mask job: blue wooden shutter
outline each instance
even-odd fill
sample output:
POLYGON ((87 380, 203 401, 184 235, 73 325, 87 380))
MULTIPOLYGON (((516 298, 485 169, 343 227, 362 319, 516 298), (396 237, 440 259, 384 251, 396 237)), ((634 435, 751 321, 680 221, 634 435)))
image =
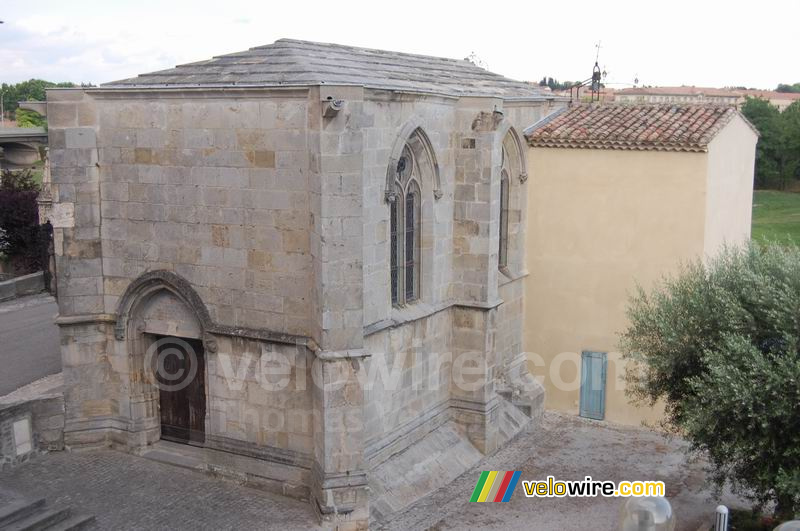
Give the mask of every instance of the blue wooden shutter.
POLYGON ((604 420, 605 406, 605 397, 607 362, 607 354, 602 352, 582 351, 582 366, 580 396, 580 416, 600 420, 604 420))

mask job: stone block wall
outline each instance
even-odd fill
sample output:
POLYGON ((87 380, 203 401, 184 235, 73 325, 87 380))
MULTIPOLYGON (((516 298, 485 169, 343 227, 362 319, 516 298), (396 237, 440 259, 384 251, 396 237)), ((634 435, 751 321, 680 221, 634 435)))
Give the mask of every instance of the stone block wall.
POLYGON ((93 100, 81 90, 52 91, 48 96, 49 158, 51 166, 51 193, 55 204, 52 222, 54 229, 54 247, 56 262, 59 315, 90 315, 103 313, 105 306, 103 286, 100 195, 100 171, 97 144, 97 127, 93 100))
POLYGON ((269 455, 274 458, 278 457, 309 469, 313 453, 313 414, 310 389, 313 384, 311 377, 313 357, 304 347, 271 344, 239 337, 219 337, 217 341, 218 352, 208 356, 207 366, 209 422, 205 437, 212 447, 228 450, 247 448, 251 454, 269 455))
POLYGON ((365 347, 371 354, 364 367, 364 374, 370 387, 364 390, 366 436, 365 440, 367 456, 371 464, 378 463, 397 449, 397 438, 407 445, 434 429, 445 420, 451 392, 452 340, 452 313, 446 309, 399 327, 388 329, 369 335, 365 341, 365 347))
POLYGON ((64 400, 67 405, 65 423, 65 445, 70 446, 88 446, 107 445, 121 431, 127 427, 127 422, 120 412, 124 412, 127 401, 125 379, 127 364, 127 355, 118 353, 113 343, 112 324, 98 320, 94 322, 80 318, 73 319, 60 316, 56 322, 60 322, 62 363, 64 379, 64 400))
POLYGON ((452 132, 455 127, 454 99, 433 96, 411 96, 377 91, 370 93, 363 112, 374 115, 374 126, 364 129, 363 170, 364 177, 363 192, 364 269, 363 282, 365 287, 364 302, 365 326, 391 318, 392 306, 390 301, 389 266, 390 210, 385 198, 388 166, 393 146, 409 139, 401 137, 419 127, 425 132, 433 147, 438 165, 441 197, 437 199, 435 195, 435 183, 422 179, 422 211, 428 218, 422 227, 422 273, 421 288, 423 301, 433 307, 452 298, 451 288, 453 277, 452 257, 453 225, 453 165, 452 132))
POLYGON ((25 461, 38 454, 54 451, 64 450, 64 398, 57 393, 38 398, 0 405, 0 471, 25 461))
POLYGON ((309 334, 311 265, 309 231, 308 166, 309 155, 305 132, 307 99, 302 91, 298 94, 226 94, 225 98, 164 97, 160 95, 122 100, 102 92, 92 94, 99 126, 97 136, 102 223, 104 312, 113 313, 127 284, 147 270, 171 270, 188 280, 197 290, 215 321, 232 326, 266 328, 289 333, 309 334))
POLYGON ((4 301, 27 295, 38 293, 45 290, 44 276, 43 272, 37 272, 26 275, 9 279, 10 280, 0 281, 0 301, 4 301))
MULTIPOLYGON (((416 361, 404 369, 395 389, 389 390, 379 386, 365 393, 368 458, 375 463, 394 439, 407 436, 419 418, 429 419, 453 404, 464 422, 487 427, 491 413, 495 378, 502 377, 522 354, 522 280, 527 273, 524 267, 524 217, 526 213, 525 150, 521 131, 556 109, 549 103, 508 103, 494 98, 463 98, 459 100, 432 96, 413 96, 370 91, 363 111, 374 115, 373 126, 364 129, 364 190, 363 197, 364 251, 364 300, 365 348, 373 357, 367 365, 379 363, 390 369, 399 357, 414 349, 416 361), (405 308, 393 308, 390 301, 389 256, 389 208, 386 202, 387 164, 394 144, 415 127, 421 127, 432 142, 440 173, 440 197, 433 196, 433 182, 423 195, 422 287, 420 301, 405 308), (489 384, 476 392, 460 392, 450 384, 433 392, 414 389, 409 374, 442 355, 451 359, 465 353, 480 353, 489 384), (509 248, 508 267, 501 273, 498 269, 500 199, 500 174, 503 144, 509 131, 518 136, 510 185, 509 248), (426 212, 425 200, 432 206, 426 212)), ((480 446, 491 449, 485 434, 475 437, 480 446)), ((454 372, 447 366, 448 379, 454 372)))

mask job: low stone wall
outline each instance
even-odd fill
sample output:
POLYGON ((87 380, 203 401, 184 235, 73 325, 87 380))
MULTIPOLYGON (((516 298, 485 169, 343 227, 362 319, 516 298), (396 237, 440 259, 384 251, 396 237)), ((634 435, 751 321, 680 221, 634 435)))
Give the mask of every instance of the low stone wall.
POLYGON ((32 399, 9 403, 0 403, 0 471, 9 468, 27 460, 36 455, 64 449, 64 416, 65 412, 63 394, 54 393, 32 399))
POLYGON ((42 271, 18 277, 7 280, 0 283, 0 301, 10 300, 21 296, 38 293, 45 290, 44 274, 42 271))

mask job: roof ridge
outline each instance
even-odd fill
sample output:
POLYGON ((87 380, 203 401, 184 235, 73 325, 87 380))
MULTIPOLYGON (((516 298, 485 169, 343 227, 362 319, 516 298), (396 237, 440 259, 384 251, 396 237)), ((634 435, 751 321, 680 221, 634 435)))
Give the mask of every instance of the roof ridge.
POLYGON ((424 58, 449 61, 459 64, 463 64, 480 68, 465 59, 460 59, 422 54, 416 54, 405 52, 397 52, 383 49, 364 47, 334 43, 287 38, 280 38, 272 43, 258 46, 249 49, 251 50, 272 47, 279 43, 292 43, 297 44, 310 45, 327 48, 334 48, 382 54, 389 54, 403 56, 407 57, 424 58))

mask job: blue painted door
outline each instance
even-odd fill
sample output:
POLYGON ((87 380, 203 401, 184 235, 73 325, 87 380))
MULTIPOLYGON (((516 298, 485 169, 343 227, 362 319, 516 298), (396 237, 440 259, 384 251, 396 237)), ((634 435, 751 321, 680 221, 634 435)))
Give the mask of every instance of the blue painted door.
POLYGON ((582 366, 580 396, 580 416, 600 420, 604 420, 605 406, 606 371, 607 369, 607 354, 602 352, 582 351, 582 366))

